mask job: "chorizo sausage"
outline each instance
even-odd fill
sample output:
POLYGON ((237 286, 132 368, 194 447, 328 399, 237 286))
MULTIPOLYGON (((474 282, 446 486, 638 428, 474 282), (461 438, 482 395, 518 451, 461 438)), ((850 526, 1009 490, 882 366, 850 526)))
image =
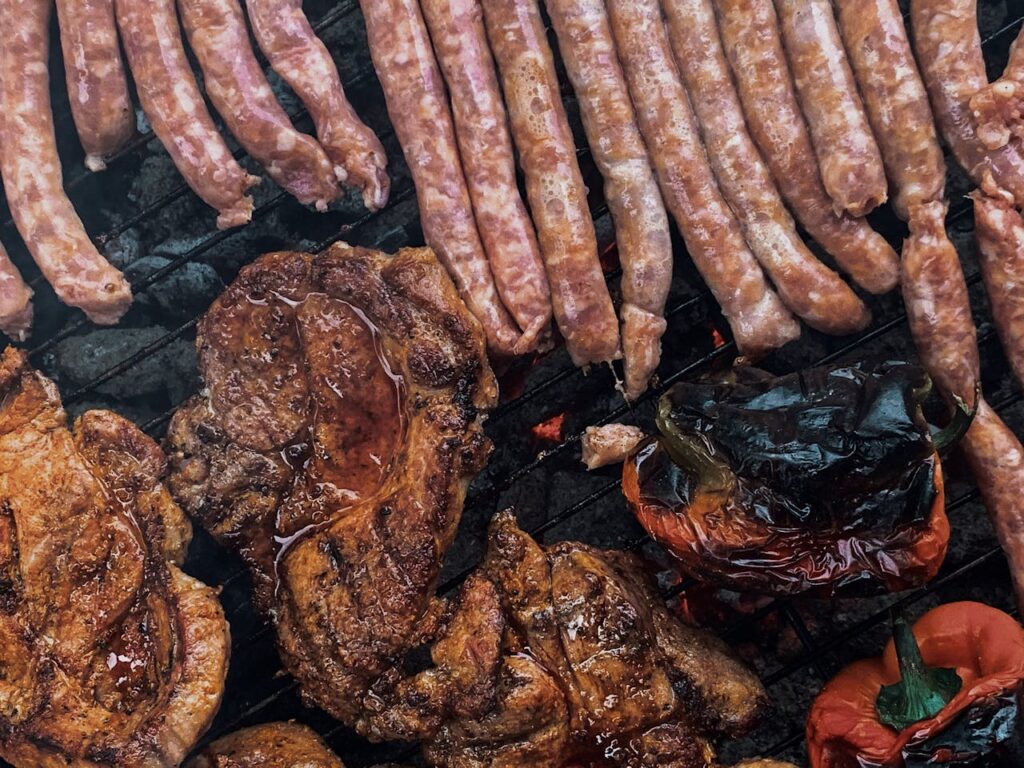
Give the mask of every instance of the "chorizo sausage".
POLYGON ((188 40, 203 72, 206 93, 229 130, 248 153, 262 165, 272 179, 304 205, 313 205, 322 212, 338 196, 339 191, 332 164, 318 142, 311 137, 297 131, 276 99, 251 47, 242 9, 237 0, 178 0, 179 11, 188 40))
MULTIPOLYGON (((980 377, 979 355, 967 287, 956 251, 947 238, 944 226, 946 206, 938 201, 913 207, 910 212, 910 237, 903 250, 903 292, 911 331, 925 368, 945 397, 956 395, 969 404, 974 402, 980 377)), ((1024 490, 1024 452, 1019 441, 982 398, 973 422, 962 444, 1001 545, 1009 561, 1019 604, 1024 604, 1024 516, 1020 503, 1024 490)))
POLYGON ((866 0, 859 3, 836 3, 839 25, 856 81, 859 86, 893 192, 893 205, 898 215, 906 221, 911 206, 944 199, 946 168, 927 94, 911 50, 903 18, 896 0, 866 0))
POLYGON ((987 183, 982 189, 971 193, 974 203, 975 227, 980 267, 996 326, 1008 359, 1018 381, 1024 387, 1024 221, 1014 205, 1012 195, 987 183))
POLYGON ((622 288, 621 326, 625 371, 625 392, 627 399, 636 399, 646 388, 661 359, 661 338, 667 328, 664 313, 672 278, 672 249, 668 219, 644 141, 640 134, 627 85, 618 58, 603 0, 547 0, 546 4, 559 44, 559 50, 580 105, 583 124, 594 160, 605 181, 604 190, 615 227, 618 249, 623 271, 622 288))
POLYGON ((988 149, 997 149, 1006 145, 1013 136, 1024 139, 1024 48, 1020 44, 1024 33, 1023 29, 1011 46, 1008 62, 1001 77, 997 81, 987 84, 971 97, 969 104, 974 120, 979 141, 988 149))
POLYGON ((740 354, 752 361, 800 336, 800 326, 767 283, 764 273, 745 242, 738 220, 723 198, 701 142, 695 118, 672 55, 658 0, 607 0, 607 6, 613 32, 642 133, 649 149, 665 201, 678 225, 691 258, 718 302, 730 326, 740 354))
POLYGON ((536 0, 482 0, 487 34, 497 63, 511 122, 512 132, 526 179, 529 200, 549 280, 555 317, 573 362, 580 366, 612 360, 620 355, 618 323, 598 257, 595 231, 587 204, 586 193, 569 124, 560 96, 553 58, 536 0))
POLYGON ((141 104, 150 124, 188 184, 202 200, 218 211, 217 227, 225 229, 246 224, 251 218, 253 202, 246 192, 259 180, 246 172, 235 160, 213 123, 186 57, 173 0, 115 0, 116 15, 123 42, 141 104))
POLYGON ((86 153, 85 164, 92 172, 105 169, 105 160, 126 144, 135 134, 135 116, 128 90, 127 79, 121 55, 114 10, 114 0, 56 0, 68 93, 73 118, 82 146, 86 153))
POLYGON ((917 59, 941 135, 959 164, 979 185, 989 173, 997 185, 1012 194, 1019 205, 1024 203, 1024 155, 1018 142, 1012 142, 996 150, 987 149, 978 136, 969 107, 969 99, 988 83, 976 17, 976 0, 911 0, 910 7, 912 37, 917 59))
POLYGON ((417 0, 360 0, 366 24, 371 57, 385 94, 388 111, 415 183, 424 238, 445 266, 470 309, 484 327, 491 352, 506 356, 513 355, 520 337, 511 318, 499 299, 474 218, 457 146, 455 133, 443 83, 417 0))
POLYGON ((517 185, 514 153, 493 59, 487 42, 480 5, 476 0, 421 0, 421 5, 439 62, 449 88, 457 137, 475 217, 500 297, 522 331, 519 352, 531 352, 549 333, 552 315, 550 292, 534 228, 517 185))
POLYGON ((801 112, 780 36, 777 16, 772 3, 759 0, 715 0, 721 36, 750 132, 773 176, 783 197, 803 227, 836 261, 840 268, 868 291, 879 294, 891 291, 899 281, 899 261, 893 247, 862 218, 855 218, 844 212, 837 213, 822 183, 807 125, 801 112))
POLYGON ((369 211, 378 211, 386 205, 390 190, 385 150, 375 133, 361 121, 346 97, 337 67, 323 42, 317 37, 302 9, 302 0, 246 0, 247 11, 257 43, 275 71, 291 88, 302 101, 313 119, 319 141, 334 164, 337 179, 361 190, 364 204, 369 211))
POLYGON ((852 216, 862 216, 887 200, 887 185, 882 159, 856 86, 836 24, 830 0, 775 0, 787 54, 800 102, 809 127, 819 164, 824 185, 837 210, 849 212, 852 216))
POLYGON ((870 312, 838 275, 815 258, 797 235, 792 218, 784 206, 769 172, 750 137, 721 43, 711 0, 664 0, 663 5, 668 21, 670 40, 708 152, 709 159, 725 198, 737 215, 749 246, 769 275, 786 305, 811 326, 826 333, 845 334, 862 329, 870 323, 870 312))
POLYGON ((16 341, 25 341, 31 329, 33 317, 33 313, 31 301, 33 293, 11 260, 4 247, 0 243, 0 331, 16 341))
POLYGON ((12 217, 28 249, 59 298, 68 305, 82 309, 91 320, 105 325, 117 322, 132 302, 131 290, 125 277, 102 257, 90 239, 63 188, 61 165, 57 150, 50 98, 48 65, 50 4, 49 0, 0 0, 0 26, 7 34, 0 50, 0 112, 3 130, 0 134, 0 169, 12 217))

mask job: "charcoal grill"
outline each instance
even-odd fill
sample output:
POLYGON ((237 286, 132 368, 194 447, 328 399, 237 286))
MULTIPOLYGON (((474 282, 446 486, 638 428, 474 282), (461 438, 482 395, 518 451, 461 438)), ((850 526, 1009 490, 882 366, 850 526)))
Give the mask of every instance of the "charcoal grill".
MULTIPOLYGON (((656 395, 676 381, 727 365, 735 353, 728 327, 676 238, 677 267, 669 304, 669 325, 657 387, 629 409, 616 391, 614 370, 577 371, 563 349, 503 376, 503 401, 486 426, 497 447, 491 462, 471 486, 458 539, 447 559, 440 591, 451 590, 481 557, 487 523, 495 511, 515 505, 521 523, 544 542, 570 538, 640 551, 661 568, 665 599, 712 622, 765 679, 775 710, 751 737, 724 747, 724 761, 759 754, 806 762, 802 741, 805 712, 820 686, 845 663, 877 651, 886 637, 891 608, 904 608, 915 616, 938 602, 975 598, 1014 611, 1007 569, 973 484, 956 459, 950 464, 949 509, 954 531, 950 554, 940 576, 926 588, 894 596, 836 601, 745 599, 714 594, 679 575, 631 517, 620 494, 618 467, 587 474, 579 462, 579 435, 587 425, 624 420, 650 427, 656 395)), ((318 250, 339 239, 388 250, 422 242, 413 191, 372 70, 357 0, 306 0, 306 11, 337 60, 353 104, 386 144, 394 189, 388 208, 370 216, 353 194, 322 215, 306 210, 266 180, 256 192, 256 211, 250 227, 216 233, 213 213, 188 191, 148 128, 98 176, 85 171, 62 81, 58 49, 53 51, 54 107, 68 190, 86 224, 112 260, 131 277, 137 301, 118 328, 98 329, 57 301, 20 244, 6 208, 0 208, 3 240, 37 293, 37 328, 29 344, 33 362, 58 382, 70 413, 106 406, 132 418, 159 439, 174 409, 198 388, 193 343, 197 318, 243 265, 262 252, 287 248, 318 250)), ((297 719, 319 731, 351 767, 391 760, 413 761, 417 750, 407 745, 369 745, 322 713, 302 707, 294 681, 282 673, 271 632, 252 611, 248 578, 240 562, 198 530, 186 569, 210 585, 218 585, 233 634, 232 662, 224 704, 205 742, 243 726, 279 719, 297 719)), ((963 259, 979 329, 985 388, 992 403, 1018 434, 1024 434, 1024 408, 992 327, 974 254, 973 229, 966 177, 950 163, 950 231, 963 259)), ((895 295, 865 298, 876 316, 871 328, 855 338, 832 339, 806 329, 803 341, 770 357, 764 366, 779 372, 815 364, 877 356, 915 358, 901 300, 895 295)), ((989 72, 999 73, 1024 19, 1024 0, 981 0, 980 21, 989 72)), ((598 175, 586 146, 575 101, 562 71, 563 93, 572 121, 613 294, 619 290, 613 234, 598 175)), ((311 130, 310 120, 292 93, 271 73, 272 82, 300 129, 311 130)), ((905 233, 899 221, 885 210, 872 217, 875 226, 897 246, 905 233)), ((256 170, 235 144, 240 162, 256 170)))

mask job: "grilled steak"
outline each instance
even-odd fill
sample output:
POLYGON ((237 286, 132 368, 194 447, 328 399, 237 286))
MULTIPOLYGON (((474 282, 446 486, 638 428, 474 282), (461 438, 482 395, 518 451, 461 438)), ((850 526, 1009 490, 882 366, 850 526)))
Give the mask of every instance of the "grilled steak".
POLYGON ((178 570, 192 533, 188 522, 161 483, 167 464, 158 446, 133 425, 113 413, 95 410, 82 416, 71 431, 54 384, 30 368, 24 353, 9 347, 0 358, 0 756, 18 768, 93 767, 155 768, 178 765, 211 722, 223 693, 229 651, 228 628, 214 592, 178 570))
POLYGON ((249 265, 200 322, 197 340, 201 373, 208 389, 175 414, 167 440, 173 468, 168 485, 184 507, 226 546, 240 553, 252 569, 258 606, 275 622, 279 648, 288 670, 300 681, 304 697, 352 726, 376 706, 376 691, 387 684, 409 649, 432 635, 442 617, 433 593, 442 559, 456 532, 467 482, 486 460, 490 447, 481 430, 481 411, 494 405, 498 387, 485 359, 485 337, 435 257, 428 249, 404 250, 394 257, 341 244, 320 255, 274 252, 249 265))
POLYGON ((306 727, 295 723, 271 723, 241 730, 220 739, 211 744, 189 763, 186 768, 346 768, 339 759, 313 731, 306 727))

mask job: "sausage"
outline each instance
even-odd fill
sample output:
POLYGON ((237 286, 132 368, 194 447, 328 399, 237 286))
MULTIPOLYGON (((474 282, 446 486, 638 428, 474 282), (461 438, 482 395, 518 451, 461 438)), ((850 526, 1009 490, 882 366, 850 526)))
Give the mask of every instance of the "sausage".
POLYGON ((793 221, 783 204, 776 187, 749 134, 720 40, 711 0, 664 0, 670 38, 683 79, 698 121, 711 164, 726 200, 736 213, 751 249, 773 281, 780 295, 789 308, 813 327, 826 333, 845 334, 864 329, 870 322, 870 312, 838 275, 815 258, 797 235, 793 221))
POLYGON ((253 204, 246 191, 259 181, 242 169, 215 128, 186 57, 173 0, 115 0, 116 15, 120 32, 141 104, 150 124, 188 184, 206 203, 218 211, 217 226, 222 229, 243 225, 251 219, 253 204))
POLYGON ((4 247, 0 243, 0 332, 19 342, 26 340, 32 327, 33 313, 31 301, 33 293, 13 263, 4 247))
POLYGON ((513 355, 520 336, 498 296, 474 218, 456 142, 455 133, 443 83, 417 0, 360 0, 366 24, 371 56, 385 95, 388 111, 406 158, 416 188, 423 231, 427 243, 445 266, 470 309, 484 327, 491 352, 505 356, 513 355))
POLYGON ((614 223, 623 275, 622 284, 621 330, 625 367, 625 396, 632 401, 642 394, 661 359, 661 339, 667 327, 664 313, 672 278, 672 248, 668 219, 644 141, 640 133, 627 85, 618 58, 603 0, 547 0, 546 4, 559 44, 559 50, 580 105, 583 124, 595 162, 605 181, 604 191, 614 223))
POLYGON ((764 273, 745 241, 738 221, 722 196, 702 144, 694 116, 671 51, 658 0, 606 0, 612 29, 635 108, 639 126, 648 146, 665 201, 679 227, 691 258, 718 302, 729 323, 740 354, 752 361, 800 336, 800 326, 767 283, 764 273))
POLYGON ((1011 193, 1018 205, 1024 203, 1024 155, 1018 142, 1012 142, 996 150, 987 150, 976 132, 969 105, 970 98, 988 83, 976 18, 976 0, 912 0, 910 6, 912 38, 917 59, 941 135, 959 164, 979 184, 990 174, 997 185, 1011 193))
POLYGON ((482 0, 487 34, 497 63, 511 122, 512 132, 526 179, 529 200, 549 280, 555 317, 573 362, 579 366, 608 361, 620 356, 618 323, 598 257, 596 237, 570 127, 560 96, 553 58, 536 0, 482 0))
POLYGON ((73 117, 82 146, 86 153, 85 164, 91 171, 100 171, 106 167, 104 160, 126 145, 135 133, 135 116, 128 90, 127 79, 121 55, 114 10, 114 0, 56 0, 69 99, 73 117))
POLYGON ((899 281, 899 259, 890 244, 864 220, 835 210, 822 182, 807 125, 801 112, 780 36, 777 16, 772 3, 759 0, 715 0, 720 32, 750 132, 789 207, 807 232, 833 257, 841 269, 868 291, 879 294, 891 291, 899 281))
POLYGON ((206 93, 228 128, 246 151, 263 166, 274 181, 305 205, 313 205, 322 212, 338 196, 339 191, 332 164, 318 142, 311 137, 297 131, 276 99, 251 47, 244 15, 238 0, 178 0, 179 11, 188 40, 203 72, 206 93))
POLYGON ((922 203, 942 200, 945 192, 946 168, 927 94, 914 58, 897 0, 866 0, 859 3, 836 3, 839 25, 853 71, 867 110, 893 192, 893 207, 902 219, 907 220, 910 207, 922 203))
POLYGON ((1023 30, 1011 46, 1008 62, 1001 77, 997 81, 987 84, 970 98, 969 106, 974 120, 979 141, 988 149, 997 149, 1006 145, 1013 137, 1024 138, 1024 48, 1020 43, 1024 34, 1023 30))
POLYGON ((475 217, 500 297, 522 331, 519 352, 530 352, 549 335, 552 314, 550 293, 536 233, 518 188, 512 142, 492 56, 487 42, 480 5, 476 0, 421 0, 421 5, 439 62, 450 92, 457 137, 475 217))
POLYGON ((1014 205, 1012 195, 991 185, 985 185, 982 190, 976 190, 970 194, 974 201, 975 226, 980 266, 996 325, 1008 359, 1019 382, 1024 386, 1024 221, 1014 205))
POLYGON ((373 211, 381 210, 388 201, 390 189, 385 150, 375 133, 361 121, 346 97, 336 65, 324 44, 316 35, 302 9, 302 0, 246 0, 246 7, 256 41, 275 71, 291 88, 305 105, 314 122, 319 140, 335 167, 336 178, 361 190, 366 209, 373 211))
POLYGON ((6 34, 0 49, 0 114, 4 120, 0 139, 0 169, 12 217, 28 249, 59 298, 68 305, 82 309, 93 322, 110 325, 118 321, 132 302, 131 290, 124 276, 102 257, 90 239, 63 188, 61 165, 57 150, 50 98, 48 65, 50 4, 49 0, 0 0, 0 27, 6 34))
MULTIPOLYGON (((979 354, 967 287, 956 251, 947 238, 944 226, 946 206, 938 201, 913 207, 910 212, 910 237, 903 250, 903 292, 911 331, 924 366, 940 390, 947 398, 955 394, 968 404, 975 402, 980 374, 979 354)), ((1020 504, 1024 489, 1024 452, 1019 441, 982 398, 977 404, 976 416, 962 444, 998 537, 1009 562, 1019 604, 1024 605, 1024 509, 1020 504)))

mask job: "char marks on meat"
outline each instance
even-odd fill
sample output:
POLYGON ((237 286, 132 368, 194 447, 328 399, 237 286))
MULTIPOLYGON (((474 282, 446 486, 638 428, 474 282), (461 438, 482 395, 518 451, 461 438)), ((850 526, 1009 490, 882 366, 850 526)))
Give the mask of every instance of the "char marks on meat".
POLYGON ((229 645, 227 624, 213 591, 178 570, 192 533, 188 522, 161 482, 167 463, 158 446, 129 422, 108 411, 88 411, 70 430, 55 385, 29 367, 25 354, 10 347, 0 359, 0 738, 0 757, 19 768, 126 766, 152 768, 177 766, 209 725, 219 705, 226 675, 229 645))
POLYGON ((466 486, 490 451, 481 429, 481 413, 496 403, 497 385, 486 361, 484 333, 429 249, 407 249, 394 256, 340 244, 320 255, 275 252, 247 267, 198 324, 199 363, 207 389, 176 414, 168 438, 173 468, 169 486, 182 505, 225 545, 240 552, 252 569, 259 607, 273 618, 286 667, 301 683, 304 696, 346 723, 357 724, 380 696, 392 670, 440 617, 433 593, 443 556, 456 533, 466 486))

